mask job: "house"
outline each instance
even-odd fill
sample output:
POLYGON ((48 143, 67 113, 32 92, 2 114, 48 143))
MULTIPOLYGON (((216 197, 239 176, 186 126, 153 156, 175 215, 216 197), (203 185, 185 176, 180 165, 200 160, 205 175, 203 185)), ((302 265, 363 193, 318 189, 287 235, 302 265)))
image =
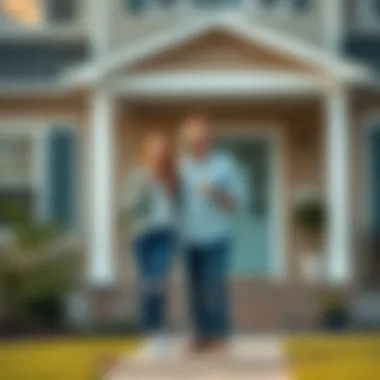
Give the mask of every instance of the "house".
MULTIPOLYGON (((241 216, 236 232, 239 236, 231 269, 231 284, 233 291, 233 311, 240 326, 272 327, 311 326, 317 314, 316 293, 321 288, 349 289, 355 283, 360 252, 358 245, 361 234, 380 222, 379 180, 380 152, 380 96, 377 91, 377 69, 380 63, 380 2, 375 0, 149 0, 49 0, 28 2, 33 16, 25 16, 23 5, 15 11, 3 6, 0 28, 0 145, 1 165, 0 190, 3 197, 18 196, 26 201, 32 213, 41 220, 57 220, 78 231, 86 239, 88 250, 88 281, 96 296, 98 289, 108 289, 108 300, 116 294, 125 293, 129 304, 133 304, 133 275, 127 252, 125 232, 118 224, 119 206, 125 174, 133 164, 136 148, 146 132, 157 127, 175 135, 180 119, 196 107, 210 115, 216 130, 218 143, 234 152, 248 170, 255 187, 245 214, 241 216), (299 197, 308 192, 319 195, 327 202, 329 214, 323 258, 324 277, 319 285, 304 283, 300 275, 301 239, 293 221, 292 212, 299 197)), ((175 313, 182 313, 181 296, 176 295, 175 313)))

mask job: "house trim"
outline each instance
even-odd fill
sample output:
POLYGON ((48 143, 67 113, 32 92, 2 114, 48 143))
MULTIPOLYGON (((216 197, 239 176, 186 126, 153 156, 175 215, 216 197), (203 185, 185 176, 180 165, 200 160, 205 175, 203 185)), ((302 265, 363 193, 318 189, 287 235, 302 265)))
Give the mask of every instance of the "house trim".
POLYGON ((182 72, 160 73, 136 75, 120 79, 110 86, 116 93, 127 97, 156 98, 161 99, 168 98, 176 99, 179 97, 197 97, 208 98, 206 97, 218 98, 228 96, 255 96, 262 97, 280 94, 288 95, 291 94, 323 94, 327 88, 328 84, 316 76, 308 75, 284 74, 283 72, 267 71, 237 71, 233 73, 225 71, 196 71, 192 72, 182 72))
POLYGON ((67 72, 67 79, 72 83, 84 82, 88 83, 95 82, 121 67, 128 67, 140 61, 173 49, 195 38, 214 30, 220 30, 229 33, 250 43, 259 43, 280 53, 288 55, 330 73, 338 79, 347 80, 367 80, 370 74, 367 68, 342 59, 331 52, 327 53, 320 49, 314 48, 292 38, 257 25, 250 23, 242 16, 221 14, 210 16, 195 16, 188 22, 170 30, 154 35, 111 54, 100 62, 90 62, 67 72))

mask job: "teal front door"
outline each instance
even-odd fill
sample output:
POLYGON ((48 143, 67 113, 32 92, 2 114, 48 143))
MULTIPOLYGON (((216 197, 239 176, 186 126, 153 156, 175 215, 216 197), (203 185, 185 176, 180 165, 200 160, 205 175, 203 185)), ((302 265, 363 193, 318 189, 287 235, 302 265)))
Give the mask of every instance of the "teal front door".
POLYGON ((242 184, 243 196, 242 205, 237 213, 234 231, 233 252, 231 264, 231 275, 236 276, 264 276, 272 273, 271 259, 274 246, 273 227, 272 180, 272 150, 269 138, 246 135, 244 136, 230 136, 221 138, 218 145, 223 149, 231 153, 237 162, 238 168, 237 178, 242 184))

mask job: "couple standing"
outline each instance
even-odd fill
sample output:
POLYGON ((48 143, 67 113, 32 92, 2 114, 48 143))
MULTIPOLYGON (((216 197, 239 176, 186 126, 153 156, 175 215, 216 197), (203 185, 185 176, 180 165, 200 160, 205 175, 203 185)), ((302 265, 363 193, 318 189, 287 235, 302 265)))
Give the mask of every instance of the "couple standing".
POLYGON ((134 171, 127 183, 127 207, 133 216, 133 230, 132 249, 136 264, 141 294, 141 319, 144 332, 158 336, 164 327, 165 302, 166 292, 165 285, 176 252, 180 251, 185 270, 190 312, 194 330, 194 337, 189 348, 193 352, 221 350, 226 347, 229 330, 227 281, 231 244, 231 227, 233 215, 239 201, 239 192, 234 163, 227 154, 212 150, 213 136, 205 118, 200 115, 193 115, 186 118, 180 127, 181 153, 178 160, 169 140, 159 133, 146 138, 143 148, 143 164, 134 171))

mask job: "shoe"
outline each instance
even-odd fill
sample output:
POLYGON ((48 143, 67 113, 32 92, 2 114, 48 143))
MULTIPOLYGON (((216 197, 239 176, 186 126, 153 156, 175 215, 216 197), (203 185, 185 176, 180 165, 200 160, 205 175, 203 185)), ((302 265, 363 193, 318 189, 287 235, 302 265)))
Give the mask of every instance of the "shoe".
POLYGON ((190 355, 199 354, 203 352, 207 349, 209 342, 207 339, 197 338, 195 339, 194 339, 189 343, 187 351, 190 355))
POLYGON ((207 343, 206 349, 208 353, 215 354, 226 354, 230 348, 228 340, 224 338, 213 338, 215 339, 210 339, 207 343))

